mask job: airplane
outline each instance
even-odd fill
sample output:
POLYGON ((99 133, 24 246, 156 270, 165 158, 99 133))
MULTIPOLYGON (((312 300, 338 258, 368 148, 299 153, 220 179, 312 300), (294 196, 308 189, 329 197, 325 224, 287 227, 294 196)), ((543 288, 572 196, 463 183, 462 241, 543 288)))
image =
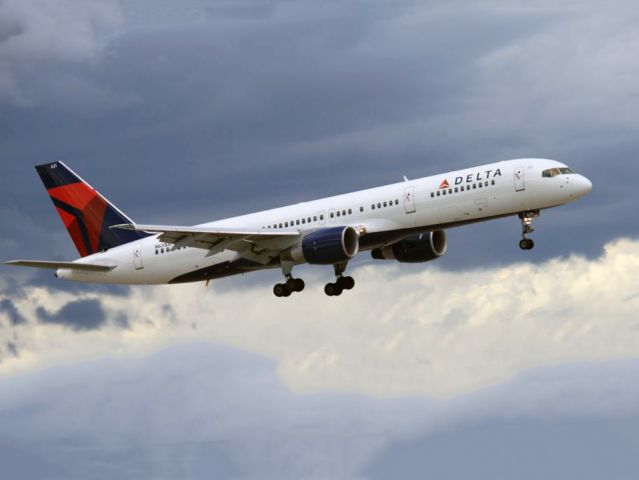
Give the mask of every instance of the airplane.
POLYGON ((284 298, 305 288, 304 279, 292 277, 293 266, 303 264, 333 266, 336 281, 325 284, 324 290, 327 296, 338 296, 354 287, 354 278, 344 275, 347 264, 361 251, 370 251, 373 259, 412 263, 433 261, 447 252, 446 229, 511 216, 519 216, 523 235, 518 246, 523 250, 531 250, 535 243, 528 236, 533 231, 532 222, 542 210, 562 205, 581 198, 592 190, 592 182, 562 163, 548 159, 522 158, 494 163, 413 180, 405 178, 402 182, 191 226, 137 224, 61 161, 40 165, 35 167, 81 257, 71 262, 58 261, 16 260, 4 262, 9 265, 54 269, 56 278, 91 283, 148 285, 204 281, 271 268, 280 268, 285 280, 272 288, 275 296, 284 298))

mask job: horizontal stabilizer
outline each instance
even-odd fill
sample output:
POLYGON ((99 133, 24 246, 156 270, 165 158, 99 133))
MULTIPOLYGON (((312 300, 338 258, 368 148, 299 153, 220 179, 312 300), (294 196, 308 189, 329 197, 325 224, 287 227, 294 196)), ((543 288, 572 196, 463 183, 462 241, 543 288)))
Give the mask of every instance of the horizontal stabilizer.
POLYGON ((50 261, 24 260, 15 260, 11 261, 3 262, 8 265, 29 267, 47 269, 66 269, 96 272, 104 272, 112 270, 115 266, 102 265, 82 263, 72 262, 50 261))

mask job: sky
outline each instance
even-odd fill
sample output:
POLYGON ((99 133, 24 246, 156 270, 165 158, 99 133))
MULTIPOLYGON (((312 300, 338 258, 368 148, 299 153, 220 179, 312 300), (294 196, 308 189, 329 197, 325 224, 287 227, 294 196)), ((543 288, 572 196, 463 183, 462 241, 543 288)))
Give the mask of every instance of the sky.
POLYGON ((639 135, 639 7, 631 1, 399 1, 222 0, 218 1, 0 0, 0 260, 23 258, 70 260, 77 255, 32 166, 61 159, 135 220, 144 223, 192 224, 345 192, 511 158, 544 157, 561 160, 593 181, 593 191, 579 202, 544 212, 535 222, 535 250, 521 253, 519 219, 511 218, 450 230, 448 254, 430 264, 404 265, 359 258, 348 268, 358 285, 346 295, 328 299, 321 290, 333 273, 323 266, 295 268, 308 284, 305 292, 280 300, 270 292, 280 273, 269 271, 202 284, 150 287, 82 285, 55 280, 50 273, 3 267, 0 273, 0 461, 6 474, 24 479, 125 478, 425 478, 635 478, 639 455, 639 286, 639 225, 636 220, 639 135))

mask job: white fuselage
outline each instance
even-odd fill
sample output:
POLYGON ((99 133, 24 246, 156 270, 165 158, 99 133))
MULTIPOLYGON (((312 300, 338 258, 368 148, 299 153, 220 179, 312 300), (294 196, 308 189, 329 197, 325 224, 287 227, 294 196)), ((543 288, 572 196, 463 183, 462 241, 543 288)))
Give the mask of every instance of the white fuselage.
MULTIPOLYGON (((591 183, 586 177, 576 174, 542 177, 542 171, 552 168, 566 167, 562 163, 544 159, 519 159, 500 162, 413 180, 408 180, 388 185, 220 220, 201 225, 206 227, 249 228, 271 231, 297 229, 303 234, 319 229, 334 226, 352 226, 362 232, 360 250, 368 250, 393 243, 414 232, 446 228, 534 210, 550 208, 578 199, 590 191, 591 183)), ((179 248, 160 242, 156 234, 138 241, 85 257, 76 261, 97 264, 116 265, 110 272, 90 272, 61 269, 57 271, 57 277, 79 281, 122 284, 166 284, 185 274, 217 265, 232 265, 243 260, 242 255, 228 249, 210 256, 208 250, 199 248, 179 248)), ((229 274, 279 266, 273 263, 266 265, 245 265, 242 271, 230 269, 229 274)), ((226 276, 221 270, 218 276, 226 276)))

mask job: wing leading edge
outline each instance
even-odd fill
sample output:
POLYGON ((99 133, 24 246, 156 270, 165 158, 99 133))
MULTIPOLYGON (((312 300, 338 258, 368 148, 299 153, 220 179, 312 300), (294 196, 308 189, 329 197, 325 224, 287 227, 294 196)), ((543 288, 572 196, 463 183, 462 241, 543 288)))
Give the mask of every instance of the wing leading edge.
POLYGON ((279 255, 281 251, 295 243, 301 234, 298 230, 287 230, 269 231, 249 229, 224 228, 197 226, 193 227, 182 226, 133 224, 121 224, 110 227, 114 228, 159 234, 158 241, 174 244, 176 248, 184 246, 208 250, 207 256, 218 253, 226 249, 235 251, 244 257, 262 264, 267 264, 279 255))

